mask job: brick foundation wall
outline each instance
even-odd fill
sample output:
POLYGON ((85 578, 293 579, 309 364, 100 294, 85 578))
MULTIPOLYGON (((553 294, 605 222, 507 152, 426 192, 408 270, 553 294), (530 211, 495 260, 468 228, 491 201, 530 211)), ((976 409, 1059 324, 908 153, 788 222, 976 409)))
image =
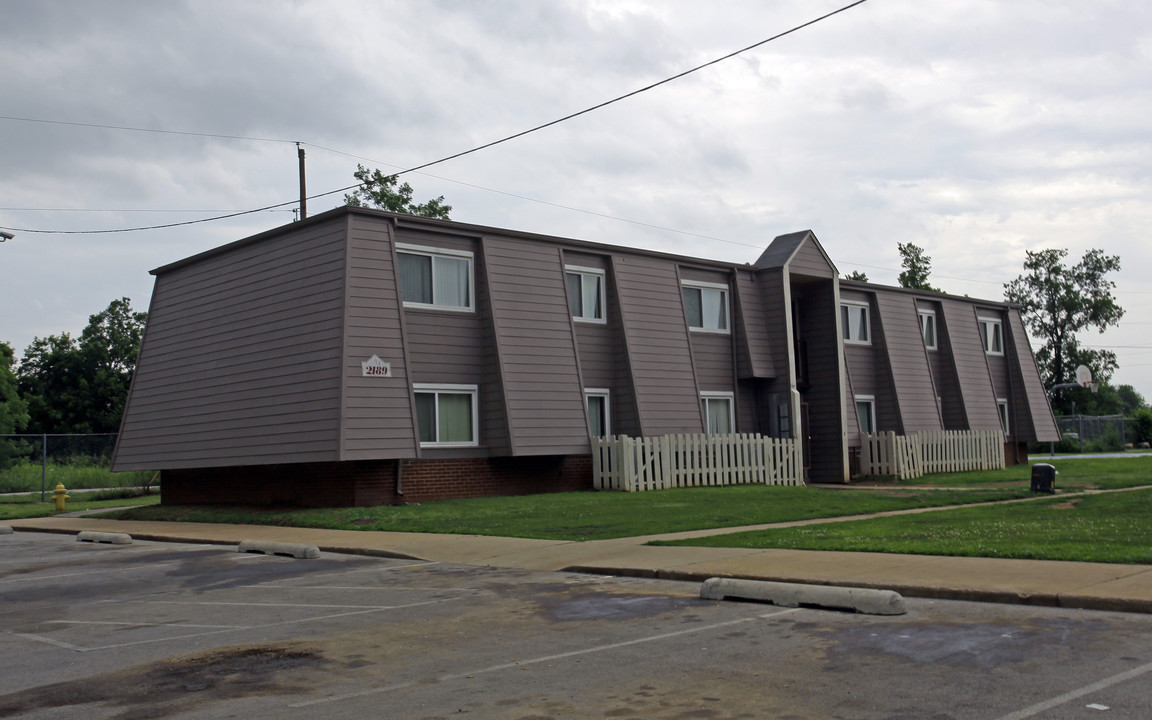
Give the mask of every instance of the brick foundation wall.
POLYGON ((162 503, 168 505, 240 505, 318 507, 366 506, 426 502, 436 500, 586 490, 592 487, 591 456, 546 456, 542 457, 486 458, 450 460, 402 460, 402 496, 395 495, 397 461, 363 461, 166 470, 161 473, 162 503))

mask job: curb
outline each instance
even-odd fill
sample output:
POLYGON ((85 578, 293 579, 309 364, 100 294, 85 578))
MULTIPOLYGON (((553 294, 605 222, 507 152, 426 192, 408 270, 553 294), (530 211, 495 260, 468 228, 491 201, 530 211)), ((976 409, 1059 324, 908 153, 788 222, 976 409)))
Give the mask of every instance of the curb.
MULTIPOLYGON (((1152 599, 1110 598, 1096 596, 1049 593, 1030 593, 887 583, 882 586, 868 583, 856 583, 853 587, 871 590, 890 590, 904 597, 1017 605, 1146 614, 1152 614, 1152 599)), ((703 583, 711 578, 721 577, 739 580, 800 584, 830 587, 843 587, 834 583, 800 577, 730 574, 721 576, 711 573, 678 570, 625 568, 579 565, 562 568, 564 572, 703 583)))

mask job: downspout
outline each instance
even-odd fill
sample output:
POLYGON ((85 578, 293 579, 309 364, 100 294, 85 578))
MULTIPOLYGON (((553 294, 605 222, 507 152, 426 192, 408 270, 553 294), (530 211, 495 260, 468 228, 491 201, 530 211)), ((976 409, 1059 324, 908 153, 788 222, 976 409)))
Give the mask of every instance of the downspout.
MULTIPOLYGON (((733 432, 738 433, 740 413, 740 394, 738 364, 738 347, 736 335, 737 315, 737 309, 732 302, 731 314, 733 326, 730 330, 730 347, 732 374, 733 400, 733 432)), ((732 295, 739 300, 738 277, 738 267, 732 266, 732 295)), ((740 320, 743 316, 741 302, 740 313, 740 320)))
POLYGON ((403 486, 403 476, 402 472, 403 464, 403 460, 398 458, 396 461, 395 480, 395 487, 394 494, 399 498, 404 497, 403 486))

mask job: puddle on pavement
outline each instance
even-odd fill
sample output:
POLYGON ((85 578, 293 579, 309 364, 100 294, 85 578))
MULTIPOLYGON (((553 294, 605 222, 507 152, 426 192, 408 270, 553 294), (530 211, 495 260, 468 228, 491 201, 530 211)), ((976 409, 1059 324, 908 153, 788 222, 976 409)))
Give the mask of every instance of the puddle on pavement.
POLYGON ((295 693, 307 688, 306 677, 299 672, 321 667, 328 661, 307 647, 262 647, 229 648, 67 682, 57 683, 0 696, 0 718, 40 710, 103 703, 120 708, 122 712, 109 717, 120 720, 140 717, 141 708, 147 708, 149 718, 185 712, 199 705, 242 696, 295 693))
POLYGON ((1064 653, 1074 655, 1079 647, 1092 642, 1093 631, 1100 625, 1093 622, 1037 622, 1025 624, 943 623, 903 623, 863 625, 835 631, 828 638, 834 642, 828 649, 828 659, 835 661, 849 655, 882 653, 897 656, 916 663, 976 667, 987 669, 1009 664, 1019 664, 1041 657, 1050 661, 1064 653))
POLYGON ((703 601, 665 596, 617 595, 598 593, 591 593, 576 596, 568 595, 551 602, 546 598, 541 598, 540 602, 544 607, 546 616, 558 621, 620 620, 651 616, 689 606, 704 604, 703 601))

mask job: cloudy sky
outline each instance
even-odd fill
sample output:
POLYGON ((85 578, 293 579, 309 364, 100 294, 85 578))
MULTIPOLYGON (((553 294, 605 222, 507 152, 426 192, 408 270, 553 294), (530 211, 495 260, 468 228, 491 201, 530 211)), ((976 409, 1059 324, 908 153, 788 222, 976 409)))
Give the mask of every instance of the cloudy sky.
MULTIPOLYGON (((419 200, 444 194, 457 220, 737 262, 753 261, 777 234, 812 228, 844 274, 860 269, 876 282, 895 284, 900 270, 897 242, 915 242, 933 259, 933 282, 947 292, 1000 299, 1004 283, 1021 274, 1026 249, 1067 248, 1073 260, 1092 247, 1122 257, 1116 295, 1128 312, 1120 328, 1081 337, 1088 345, 1116 347, 1121 366, 1113 382, 1131 384, 1152 400, 1152 320, 1139 310, 1152 296, 1152 43, 1152 3, 1083 0, 871 0, 825 21, 643 94, 522 138, 405 176, 419 200)), ((437 160, 603 102, 778 34, 847 4, 849 0, 680 1, 546 0, 117 2, 0 0, 0 225, 17 237, 0 245, 0 336, 21 354, 35 336, 81 331, 88 317, 122 295, 146 310, 152 287, 149 269, 293 220, 290 207, 169 229, 93 234, 35 233, 30 230, 111 230, 189 221, 291 201, 298 196, 296 140, 307 152, 309 194, 350 186, 358 162, 390 171, 437 160)), ((339 193, 309 201, 312 215, 343 202, 339 193)))

